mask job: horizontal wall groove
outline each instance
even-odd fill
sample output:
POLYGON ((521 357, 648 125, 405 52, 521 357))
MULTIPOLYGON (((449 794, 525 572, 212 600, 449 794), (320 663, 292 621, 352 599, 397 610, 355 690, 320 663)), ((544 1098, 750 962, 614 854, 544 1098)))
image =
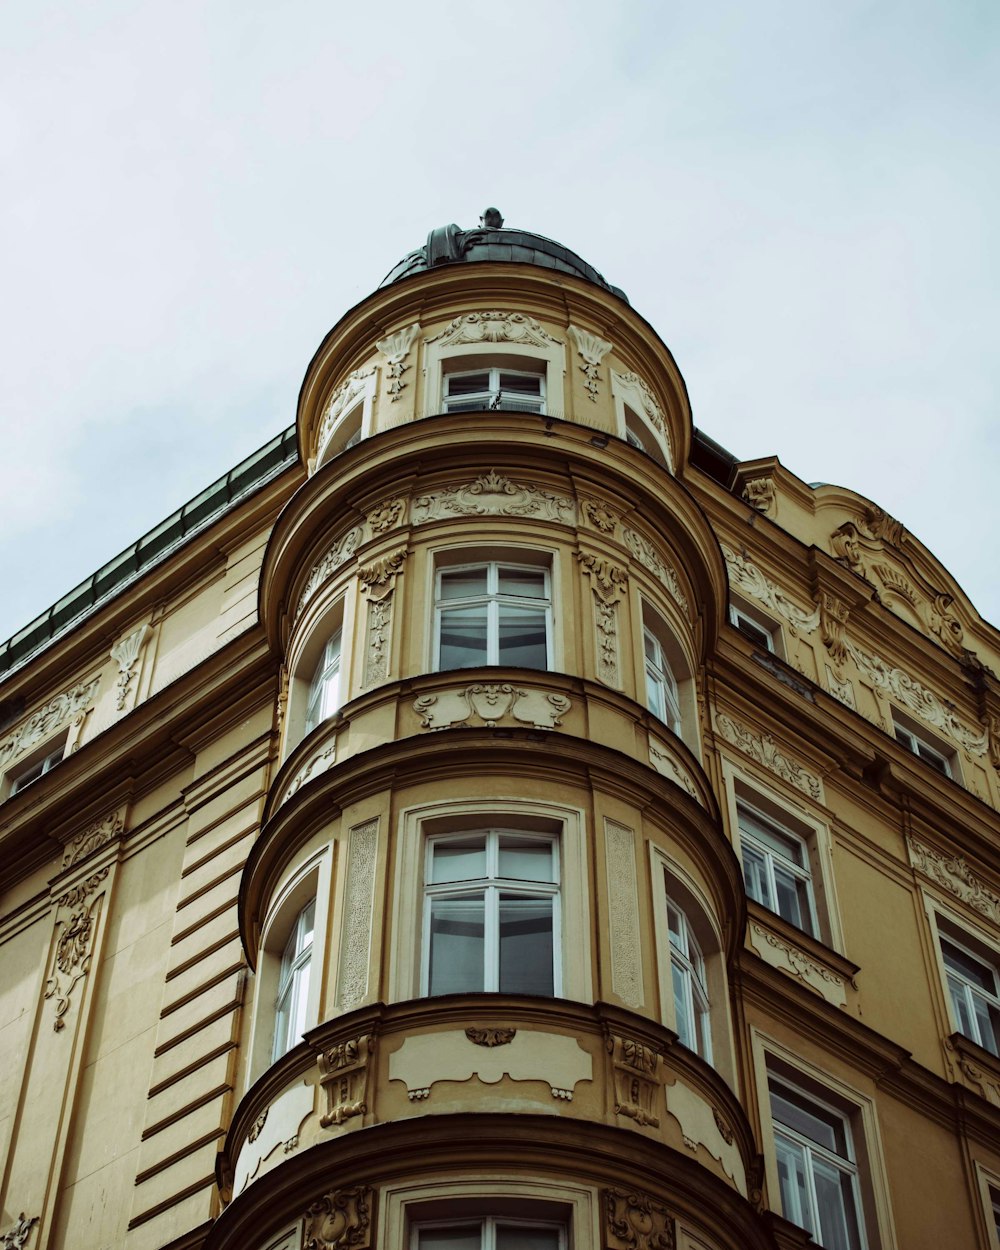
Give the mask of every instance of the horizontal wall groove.
POLYGON ((160 1132, 183 1119, 190 1114, 218 1098, 222 1098, 233 1088, 227 1082, 214 1087, 198 1098, 186 1104, 181 1108, 144 1129, 139 1140, 144 1142, 150 1139, 160 1132))
POLYGON ((241 1004, 239 995, 237 996, 180 1033, 157 1046, 154 1051, 154 1058, 158 1058, 180 1043, 197 1033, 215 1021, 238 1010, 241 1004))
POLYGON ((161 1008, 160 1019, 164 1019, 210 989, 233 975, 242 971, 245 966, 241 958, 239 961, 228 966, 218 973, 202 982, 196 987, 180 997, 161 1008))
POLYGON ((213 1174, 186 1187, 170 1197, 165 1199, 130 1219, 128 1226, 129 1231, 154 1218, 189 1197, 207 1188, 214 1187, 216 1181, 213 1174))
POLYGON ((212 1049, 198 1059, 185 1066, 168 1077, 161 1080, 150 1087, 146 1098, 152 1099, 173 1085, 185 1079, 206 1066, 216 1059, 237 1048, 238 1044, 234 1041, 230 1041, 212 1049))
POLYGON ((233 930, 214 942, 202 948, 199 952, 170 969, 165 976, 165 981, 169 982, 189 970, 194 966, 230 943, 239 939, 238 929, 234 928, 233 930))
POLYGON ((201 1149, 205 1146, 217 1141, 225 1135, 225 1129, 220 1126, 189 1143, 182 1148, 167 1156, 157 1164, 152 1165, 136 1175, 135 1180, 135 1186, 140 1185, 171 1166, 201 1149))

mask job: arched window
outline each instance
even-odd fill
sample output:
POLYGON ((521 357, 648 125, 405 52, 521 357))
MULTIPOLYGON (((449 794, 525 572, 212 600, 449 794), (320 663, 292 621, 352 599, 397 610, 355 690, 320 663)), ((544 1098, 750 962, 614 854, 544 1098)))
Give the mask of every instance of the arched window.
POLYGON ((340 682, 342 631, 339 627, 329 639, 323 648, 310 683, 305 722, 305 734, 309 733, 338 710, 340 705, 340 682))

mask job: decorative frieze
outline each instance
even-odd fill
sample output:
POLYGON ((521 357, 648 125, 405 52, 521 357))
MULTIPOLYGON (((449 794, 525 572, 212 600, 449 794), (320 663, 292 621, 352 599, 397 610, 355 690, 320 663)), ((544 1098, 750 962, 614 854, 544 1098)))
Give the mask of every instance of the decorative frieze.
POLYGON ((44 994, 44 1000, 55 999, 54 1031, 59 1032, 65 1028, 64 1018, 71 1004, 71 994, 76 986, 86 975, 89 969, 93 942, 102 895, 88 901, 108 875, 109 868, 105 867, 65 893, 58 899, 57 907, 72 911, 69 920, 56 922, 61 929, 55 948, 44 994))
POLYGON ((295 614, 297 618, 317 589, 331 577, 355 552, 363 540, 363 531, 361 526, 354 526, 339 537, 312 569, 299 599, 295 614))
POLYGON ((370 686, 386 679, 388 674, 393 588, 395 578, 403 566, 407 553, 406 548, 402 548, 383 556, 359 570, 359 579, 362 590, 368 598, 368 622, 364 685, 370 686))
POLYGON ((970 867, 961 855, 944 855, 928 846, 911 834, 906 839, 910 862, 913 867, 941 887, 996 924, 1000 926, 1000 897, 970 867))
POLYGON ((69 841, 65 847, 62 865, 63 869, 70 867, 120 835, 124 829, 124 810, 116 810, 91 823, 69 841))
POLYGON ((634 559, 658 578, 686 615, 690 613, 689 603, 681 588, 679 578, 675 570, 659 553, 649 540, 634 530, 623 526, 623 541, 634 559))
POLYGON ((597 335, 570 324, 568 329, 575 342, 578 354, 584 362, 579 368, 584 374, 586 380, 584 385, 590 399, 596 403, 599 392, 599 367, 603 358, 611 350, 612 344, 603 340, 597 335))
POLYGON ((97 676, 54 697, 29 717, 11 733, 0 741, 0 768, 4 767, 24 752, 59 729, 65 724, 84 713, 92 702, 101 678, 97 676))
POLYGON ((793 636, 800 632, 809 633, 820 624, 820 609, 815 607, 810 613, 791 602, 780 589, 771 582, 767 578, 745 552, 737 553, 725 543, 719 543, 729 570, 730 582, 742 592, 761 603, 786 621, 793 636))
POLYGON ((658 1051, 634 1039, 609 1032, 605 1045, 611 1058, 612 1075, 611 1088, 614 1098, 614 1114, 627 1117, 640 1126, 660 1127, 659 1098, 661 1083, 661 1057, 658 1051))
POLYGON ((570 710, 571 701, 566 695, 502 683, 477 683, 461 689, 425 694, 414 700, 413 708, 421 718, 421 728, 438 730, 466 724, 475 717, 491 729, 506 718, 537 729, 552 729, 561 726, 561 717, 570 710))
POLYGON ((716 719, 717 728, 722 737, 750 757, 812 798, 819 799, 821 794, 821 785, 819 779, 781 750, 770 735, 757 733, 728 715, 720 713, 716 719))
POLYGON ((367 513, 366 520, 373 537, 378 536, 398 527, 401 523, 405 513, 406 501, 402 498, 390 498, 380 501, 367 513))
POLYGON ((368 1110, 368 1084, 375 1043, 372 1035, 364 1035, 338 1044, 321 1055, 319 1062, 321 1075, 320 1084, 326 1094, 327 1109, 320 1122, 322 1127, 340 1126, 348 1119, 366 1114, 368 1110))
POLYGON ((469 483, 425 494, 417 498, 412 505, 413 523, 420 524, 448 517, 475 517, 490 516, 529 517, 575 525, 576 511, 573 499, 526 484, 515 482, 493 469, 469 483))
POLYGON ((516 344, 546 348, 562 342, 548 333, 535 319, 520 313, 493 310, 466 314, 454 318, 444 330, 426 339, 425 343, 438 343, 442 348, 468 344, 509 342, 516 344))
POLYGON ((339 982, 341 1008, 348 1011, 363 1002, 368 992, 369 969, 372 933, 372 923, 379 823, 377 818, 352 827, 349 836, 344 931, 339 982))
POLYGON ((844 1006, 846 1002, 845 980, 791 942, 786 940, 755 921, 751 926, 751 939, 758 954, 768 963, 786 972, 837 1006, 844 1006))
POLYGON ((692 798, 701 801, 697 788, 689 773, 679 762, 671 750, 662 742, 650 737, 648 743, 650 762, 652 766, 657 772, 680 785, 692 798))
POLYGON ((606 864, 608 887, 612 991, 628 1006, 636 1010, 643 1005, 643 976, 642 945, 639 927, 639 907, 635 852, 635 837, 632 829, 606 818, 604 822, 606 864))
POLYGON ((403 373, 410 367, 406 360, 420 327, 417 322, 375 342, 378 349, 386 358, 389 382, 386 388, 390 402, 396 402, 407 384, 402 378, 403 373))
POLYGON ((606 1188, 601 1191, 604 1213, 604 1245, 607 1250, 675 1250, 675 1222, 668 1209, 642 1192, 630 1189, 606 1188))
POLYGON ((118 664, 119 672, 116 682, 116 708, 120 711, 125 709, 130 685, 136 673, 140 652, 151 631, 149 624, 145 623, 115 643, 110 650, 110 655, 118 664))
POLYGON ((598 677, 607 684, 616 688, 620 686, 618 628, 618 601, 628 582, 628 574, 624 569, 607 559, 588 552, 578 552, 577 556, 583 571, 590 579, 594 602, 597 669, 598 677))
POLYGON ((304 1250, 368 1250, 372 1246, 375 1193, 374 1188, 357 1186, 330 1192, 309 1206, 305 1214, 304 1250))

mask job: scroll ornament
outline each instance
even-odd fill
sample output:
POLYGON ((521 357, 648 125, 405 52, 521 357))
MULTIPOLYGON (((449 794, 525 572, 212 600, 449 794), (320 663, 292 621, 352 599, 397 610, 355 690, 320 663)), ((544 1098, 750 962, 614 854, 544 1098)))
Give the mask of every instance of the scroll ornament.
POLYGON ((387 359, 389 383, 386 389, 391 402, 396 402, 407 384, 402 378, 403 373, 410 367, 406 360, 419 330, 419 324, 415 323, 375 342, 378 349, 387 359))
POLYGON ((130 686, 135 673, 140 651, 151 631, 149 624, 145 623, 120 640, 111 648, 110 655, 118 664, 119 672, 116 682, 116 708, 120 711, 124 710, 130 686))
POLYGON ((608 1250, 675 1250, 675 1237, 674 1221, 667 1208, 640 1191, 615 1188, 607 1188, 602 1191, 605 1220, 605 1244, 608 1250))
POLYGON ((65 848, 62 866, 64 870, 83 859, 121 834, 124 829, 124 812, 115 811, 92 823, 72 838, 65 848))
POLYGON ((372 1220, 374 1208, 374 1188, 357 1186, 330 1192, 309 1206, 305 1214, 304 1250, 367 1250, 372 1244, 372 1220))
POLYGON ((39 1222, 39 1217, 26 1217, 24 1212, 21 1212, 15 1224, 0 1236, 0 1250, 23 1250, 27 1243, 33 1226, 39 1222))
POLYGON ((58 906, 73 910, 58 939, 51 973, 47 979, 44 995, 45 1001, 55 997, 56 1005, 53 1028, 57 1033, 65 1027, 64 1017, 69 1008, 73 989, 86 975, 89 969, 99 901, 95 899, 88 903, 88 899, 108 875, 109 868, 105 867, 65 893, 58 900, 58 906))
POLYGON ((809 613, 791 602, 777 586, 771 583, 745 552, 737 553, 725 543, 720 543, 721 548, 728 567, 732 584, 769 608, 786 621, 793 636, 799 632, 808 633, 815 629, 820 622, 820 611, 817 607, 809 613))
POLYGON ((466 1037, 475 1044, 489 1048, 510 1044, 516 1035, 516 1028, 478 1028, 470 1027, 465 1030, 466 1037))
POLYGON ((1000 895, 990 889, 982 879, 974 873, 966 860, 960 855, 947 856, 934 850, 912 835, 908 835, 907 844, 911 866, 995 924, 1000 925, 1000 895))
POLYGON ((549 334, 535 319, 519 313, 493 310, 467 314, 454 318, 444 330, 426 339, 427 343, 437 342, 442 346, 450 346, 472 343, 487 343, 508 342, 545 348, 561 342, 549 334))
POLYGON ((0 769, 16 757, 75 717, 85 711, 95 695, 101 678, 97 676, 56 696, 35 712, 12 733, 0 741, 0 769))
POLYGON ((520 723, 539 729, 552 729, 561 725, 561 717, 571 708, 571 700, 565 695, 520 687, 509 683, 477 683, 460 690, 431 693, 420 696, 413 703, 414 710, 421 718, 421 728, 438 730, 468 723, 473 716, 477 717, 489 728, 495 728, 498 722, 508 716, 520 723))
POLYGON ((749 756, 812 798, 819 799, 821 792, 820 781, 781 750, 770 735, 756 733, 727 715, 718 714, 717 725, 721 736, 749 756))
POLYGON ((592 333, 570 324, 568 328, 577 346, 577 353, 585 363, 579 367, 586 377, 585 388, 591 401, 596 402, 599 394, 599 366, 603 358, 611 349, 612 345, 592 333))
POLYGON ((575 506, 573 500, 527 484, 516 482, 492 469, 469 483, 425 494, 414 501, 411 515, 415 524, 450 517, 510 516, 515 517, 529 517, 569 524, 575 522, 575 506))

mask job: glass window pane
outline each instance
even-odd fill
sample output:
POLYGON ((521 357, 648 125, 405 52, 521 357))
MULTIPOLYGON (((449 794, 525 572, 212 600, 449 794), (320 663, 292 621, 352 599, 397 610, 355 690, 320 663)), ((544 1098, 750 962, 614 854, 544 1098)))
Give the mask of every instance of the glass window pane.
POLYGON ((969 1000, 971 996, 966 986, 956 978, 949 974, 948 981, 948 986, 959 1032, 968 1037, 975 1038, 975 1025, 969 1000))
POLYGON ((433 995, 482 991, 484 987, 484 898, 480 896, 464 898, 435 898, 431 900, 429 979, 429 993, 433 995))
POLYGON ((460 1226, 440 1229, 419 1229, 418 1234, 418 1242, 419 1250, 481 1250, 481 1230, 479 1225, 460 1226))
POLYGON ((775 1142, 781 1199, 782 1213, 787 1220, 810 1232, 815 1232, 815 1223, 807 1181, 804 1148, 776 1134, 775 1142))
POLYGON ((772 1082, 770 1086, 772 1113, 776 1120, 836 1154, 847 1159, 846 1127, 841 1116, 807 1099, 794 1090, 772 1082))
POLYGON ((500 949, 499 988, 501 992, 545 995, 550 996, 554 993, 553 962, 552 898, 528 898, 501 894, 499 907, 500 949))
POLYGON ((742 854, 745 883, 748 895, 763 906, 774 910, 769 881, 766 870, 766 858, 757 849, 745 842, 742 846, 742 854))
POLYGON ((690 996, 689 972, 673 960, 671 966, 675 1014, 675 1027, 682 1044, 697 1051, 697 1042, 690 996))
POLYGON ((546 599, 545 580, 545 573, 541 570, 535 571, 500 567, 499 572, 499 587, 500 593, 513 596, 546 599))
POLYGON ((489 371, 483 371, 456 375, 452 374, 447 376, 447 395, 452 396, 474 394, 488 391, 490 387, 489 371))
POLYGON ((800 882, 794 875, 779 864, 774 864, 774 872, 778 914, 801 929, 807 928, 808 907, 803 908, 803 901, 800 895, 800 882))
POLYGON ((441 573, 440 598, 445 599, 468 598, 486 594, 487 589, 487 568, 463 569, 441 573))
POLYGON ((499 664, 542 669, 547 667, 546 627, 544 610, 514 607, 501 603, 499 626, 499 664))
POLYGON ((434 843, 431 869, 431 882, 436 883, 467 880, 477 880, 486 877, 486 834, 449 840, 434 843))
POLYGON ((440 668, 447 669, 481 666, 487 664, 487 606, 483 604, 459 609, 450 609, 441 613, 440 632, 440 668))
POLYGON ((532 841, 516 837, 501 836, 499 854, 499 876, 511 880, 550 882, 555 881, 553 865, 553 850, 551 841, 532 841))
POLYGON ((974 1006, 978 1028, 978 1043, 994 1054, 998 1054, 997 1043, 997 1022, 999 1013, 994 1009, 983 999, 978 996, 974 996, 974 1006))
POLYGON ((814 1154, 812 1160, 813 1175, 817 1206, 818 1229, 818 1240, 825 1250, 858 1250, 859 1245, 857 1216, 854 1207, 854 1196, 851 1176, 814 1154))
POLYGON ((942 940, 942 952, 946 966, 961 974, 965 979, 974 985, 992 992, 996 991, 996 977, 988 965, 949 942, 942 940))
POLYGON ((739 818, 740 826, 768 849, 783 857, 799 867, 805 867, 805 849, 803 844, 798 838, 786 833, 767 823, 741 811, 739 818))
POLYGON ((500 372, 499 377, 499 386, 501 391, 507 391, 520 394, 537 396, 541 394, 541 379, 539 375, 534 375, 505 372, 500 372))
POLYGON ((558 1250, 559 1242, 559 1234, 557 1229, 533 1229, 520 1226, 506 1226, 502 1225, 497 1228, 496 1244, 497 1250, 558 1250))

